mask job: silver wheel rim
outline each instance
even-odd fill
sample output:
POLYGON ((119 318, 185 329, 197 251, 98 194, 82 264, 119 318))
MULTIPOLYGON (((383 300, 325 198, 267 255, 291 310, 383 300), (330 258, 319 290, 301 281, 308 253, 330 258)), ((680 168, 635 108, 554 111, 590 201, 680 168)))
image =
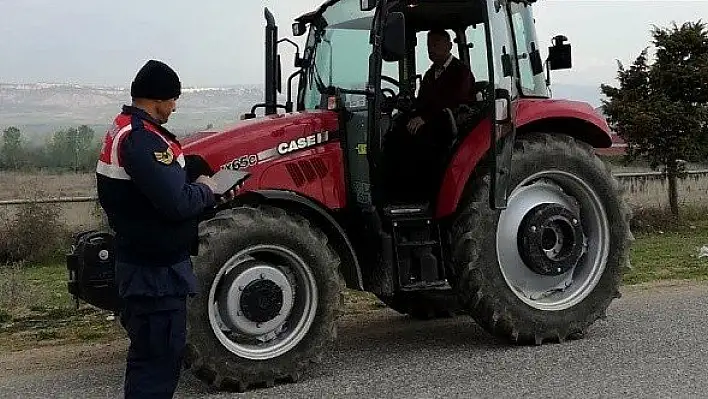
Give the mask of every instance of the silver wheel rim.
POLYGON ((524 180, 509 196, 507 208, 501 212, 496 234, 496 246, 500 268, 507 284, 518 298, 533 308, 545 311, 558 311, 573 307, 587 297, 594 289, 604 273, 610 245, 610 231, 605 209, 599 196, 585 181, 574 175, 563 171, 553 170, 536 173, 524 180), (523 219, 532 209, 541 204, 559 204, 571 210, 580 220, 585 240, 585 250, 575 266, 558 276, 549 276, 536 273, 528 267, 520 254, 517 239, 523 219))
MULTIPOLYGON (((210 288, 208 300, 209 321, 213 332, 222 345, 232 353, 240 357, 253 360, 266 360, 280 356, 289 351, 303 339, 313 323, 317 310, 318 294, 315 276, 302 258, 289 249, 281 246, 264 244, 250 247, 241 251, 232 257, 224 264, 215 277, 210 288), (246 307, 246 303, 253 304, 254 300, 246 300, 246 291, 251 295, 247 298, 257 298, 257 304, 264 307, 262 298, 267 295, 255 295, 251 289, 256 286, 267 285, 269 293, 280 292, 282 297, 282 305, 265 306, 269 310, 278 309, 278 315, 266 315, 270 320, 258 322, 248 318, 244 313, 244 309, 248 310, 255 307, 246 307), (275 285, 279 288, 273 292, 275 285)), ((256 314, 262 316, 262 312, 256 314)))

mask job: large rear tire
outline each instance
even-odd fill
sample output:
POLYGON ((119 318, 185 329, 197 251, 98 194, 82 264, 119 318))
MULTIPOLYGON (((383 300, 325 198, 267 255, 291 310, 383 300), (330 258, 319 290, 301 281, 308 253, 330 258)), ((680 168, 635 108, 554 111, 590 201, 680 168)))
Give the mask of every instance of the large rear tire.
POLYGON ((327 243, 327 237, 303 218, 279 208, 263 206, 257 208, 241 207, 223 211, 200 225, 200 254, 193 260, 201 295, 193 299, 188 310, 188 345, 185 363, 197 377, 218 389, 234 389, 242 392, 253 386, 273 386, 276 381, 296 381, 303 370, 312 362, 317 362, 336 338, 336 320, 341 314, 343 303, 343 281, 339 272, 339 258, 327 243))
POLYGON ((508 206, 504 211, 495 211, 489 208, 489 174, 476 177, 461 202, 459 214, 452 227, 454 248, 453 259, 459 278, 458 292, 462 304, 477 322, 492 335, 522 344, 533 343, 539 345, 546 341, 561 341, 582 336, 598 318, 603 318, 612 300, 620 297, 619 287, 623 268, 628 262, 629 242, 631 238, 629 227, 629 211, 621 196, 617 182, 590 146, 565 135, 533 134, 518 138, 513 155, 508 206))

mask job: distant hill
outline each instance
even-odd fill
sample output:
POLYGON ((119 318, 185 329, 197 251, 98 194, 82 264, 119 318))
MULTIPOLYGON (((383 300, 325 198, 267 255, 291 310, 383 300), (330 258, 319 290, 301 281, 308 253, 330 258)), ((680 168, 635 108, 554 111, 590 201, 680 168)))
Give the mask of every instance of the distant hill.
MULTIPOLYGON (((39 83, 22 85, 16 84, 0 84, 0 130, 10 126, 16 126, 32 141, 40 140, 45 136, 57 130, 83 124, 89 125, 99 132, 103 131, 123 105, 130 103, 129 89, 125 88, 105 87, 65 84, 45 84, 39 83)), ((215 127, 235 121, 255 104, 264 101, 263 88, 257 85, 245 86, 210 88, 185 88, 177 107, 177 111, 170 120, 169 128, 179 135, 203 128, 210 124, 215 127)))
MULTIPOLYGON (((84 85, 39 83, 33 84, 0 84, 0 131, 9 126, 17 126, 32 142, 42 142, 47 135, 61 129, 86 124, 101 134, 123 104, 130 103, 129 89, 118 87, 104 87, 84 85)), ((244 85, 242 86, 206 88, 185 88, 179 102, 177 111, 172 117, 168 125, 171 130, 180 135, 206 128, 210 123, 216 128, 236 121, 255 104, 263 102, 264 94, 262 85, 244 85)), ((599 88, 579 85, 552 84, 553 98, 565 98, 587 102, 596 107, 601 105, 599 88)))

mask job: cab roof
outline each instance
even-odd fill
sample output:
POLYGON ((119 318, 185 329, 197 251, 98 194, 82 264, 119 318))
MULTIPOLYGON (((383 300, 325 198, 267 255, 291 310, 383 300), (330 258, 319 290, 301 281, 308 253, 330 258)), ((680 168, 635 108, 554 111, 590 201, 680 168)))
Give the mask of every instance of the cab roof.
MULTIPOLYGON (((435 29, 447 29, 464 28, 471 25, 482 23, 486 20, 487 1, 498 1, 496 0, 393 0, 388 3, 392 5, 391 10, 403 12, 406 16, 407 25, 417 31, 435 29)), ((317 9, 311 12, 302 15, 294 20, 297 22, 310 23, 315 22, 327 9, 343 0, 328 0, 317 9)), ((534 3, 538 0, 509 0, 512 2, 530 4, 534 3)))

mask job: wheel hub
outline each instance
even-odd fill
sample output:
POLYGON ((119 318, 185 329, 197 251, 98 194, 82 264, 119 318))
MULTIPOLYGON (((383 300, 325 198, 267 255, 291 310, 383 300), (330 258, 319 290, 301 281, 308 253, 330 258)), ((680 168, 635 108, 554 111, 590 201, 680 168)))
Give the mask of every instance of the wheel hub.
POLYGON ((231 330, 237 333, 255 337, 270 333, 276 330, 287 320, 293 305, 294 291, 286 274, 278 268, 264 263, 252 261, 244 263, 243 268, 236 268, 232 270, 225 276, 219 292, 219 310, 222 321, 231 330))
POLYGON ((283 291, 276 283, 271 280, 261 279, 249 283, 243 291, 241 298, 241 308, 246 318, 252 321, 263 323, 272 319, 277 316, 283 304, 283 291))
POLYGON ((537 206, 529 211, 520 224, 517 238, 519 254, 527 267, 537 274, 548 276, 556 276, 564 274, 577 265, 584 252, 584 243, 585 239, 579 218, 564 206, 556 203, 545 203, 537 206))

